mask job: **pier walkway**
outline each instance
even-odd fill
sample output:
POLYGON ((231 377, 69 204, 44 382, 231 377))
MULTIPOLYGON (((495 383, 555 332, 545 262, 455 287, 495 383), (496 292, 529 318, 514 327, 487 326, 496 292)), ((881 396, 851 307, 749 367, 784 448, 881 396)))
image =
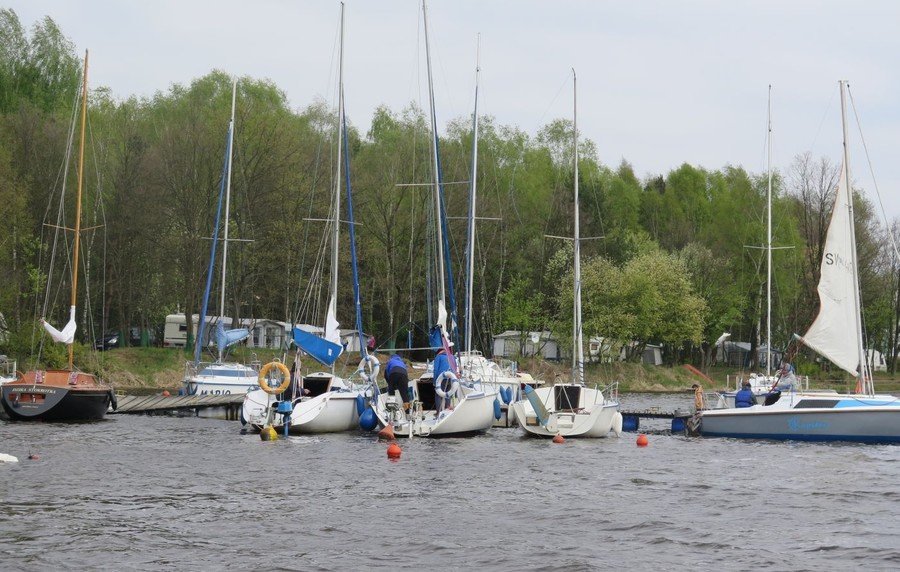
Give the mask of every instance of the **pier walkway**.
POLYGON ((227 420, 238 420, 245 394, 176 396, 164 396, 156 394, 143 396, 125 395, 117 395, 118 406, 115 411, 110 411, 109 414, 192 414, 202 417, 208 417, 223 418, 227 420))

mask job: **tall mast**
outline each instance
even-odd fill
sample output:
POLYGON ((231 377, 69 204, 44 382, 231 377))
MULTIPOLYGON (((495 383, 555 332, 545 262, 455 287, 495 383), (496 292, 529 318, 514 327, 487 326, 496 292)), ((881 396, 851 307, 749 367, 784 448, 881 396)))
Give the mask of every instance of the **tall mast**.
POLYGON ((769 85, 768 96, 768 102, 767 123, 768 127, 767 142, 767 175, 768 181, 767 198, 767 302, 766 343, 767 347, 766 356, 766 375, 768 378, 771 374, 771 325, 772 271, 772 182, 771 161, 772 139, 771 104, 771 85, 769 85))
POLYGON ((332 235, 331 270, 331 282, 329 308, 329 312, 336 314, 336 303, 338 284, 338 262, 340 231, 340 212, 341 204, 340 193, 341 185, 340 181, 342 154, 342 143, 341 138, 342 134, 344 110, 343 103, 343 59, 344 37, 344 4, 341 4, 339 63, 338 108, 338 140, 334 181, 332 235))
MULTIPOLYGON (((225 315, 225 300, 226 278, 230 212, 230 195, 232 168, 234 126, 235 122, 236 93, 237 79, 233 79, 233 85, 230 120, 229 125, 227 146, 229 150, 229 154, 227 166, 226 179, 225 212, 223 238, 223 258, 221 275, 220 294, 220 310, 219 317, 221 321, 225 315)), ((218 360, 222 360, 224 348, 218 347, 218 360)), ((205 317, 200 317, 201 325, 205 317)))
POLYGON ((443 244, 443 233, 441 225, 441 192, 440 170, 438 152, 438 136, 431 63, 426 1, 422 1, 425 40, 430 112, 433 136, 432 143, 432 153, 434 184, 434 203, 435 235, 438 257, 437 269, 438 273, 438 321, 444 333, 447 334, 446 321, 446 298, 443 244))
POLYGON ((843 155, 844 167, 842 171, 845 179, 842 183, 847 195, 847 201, 849 210, 851 249, 853 260, 854 282, 855 316, 858 345, 859 365, 859 375, 856 389, 858 393, 863 392, 870 394, 874 393, 871 377, 868 373, 867 361, 864 348, 863 339, 861 309, 861 299, 859 281, 858 255, 856 244, 853 208, 853 194, 850 186, 849 165, 849 153, 847 129, 845 93, 846 81, 842 80, 838 82, 840 87, 842 127, 843 139, 843 155))
POLYGON ((573 68, 573 138, 574 160, 574 302, 573 306, 574 320, 574 332, 573 339, 575 346, 573 353, 573 383, 583 383, 584 379, 583 365, 584 361, 581 316, 581 276, 580 253, 579 195, 578 144, 577 117, 577 77, 573 68))
MULTIPOLYGON (((86 122, 88 63, 88 52, 86 49, 85 54, 82 93, 81 125, 77 191, 73 257, 73 275, 71 293, 71 305, 73 318, 77 300, 77 289, 79 266, 82 197, 86 122)), ((74 344, 69 344, 68 365, 69 370, 73 370, 74 350, 74 344)))
POLYGON ((473 118, 473 135, 472 166, 469 205, 467 267, 465 334, 465 352, 472 352, 472 325, 474 269, 476 204, 477 186, 478 116, 478 92, 480 69, 479 61, 480 51, 480 34, 477 41, 476 54, 475 95, 473 118))

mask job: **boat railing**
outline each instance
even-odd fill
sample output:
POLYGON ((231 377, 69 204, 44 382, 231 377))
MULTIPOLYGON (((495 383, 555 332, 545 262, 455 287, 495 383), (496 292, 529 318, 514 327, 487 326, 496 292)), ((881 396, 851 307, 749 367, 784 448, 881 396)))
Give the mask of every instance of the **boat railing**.
POLYGON ((619 381, 614 381, 602 388, 598 384, 594 387, 599 390, 605 398, 607 400, 618 401, 619 397, 619 381))
MULTIPOLYGON (((755 378, 767 379, 764 374, 751 374, 747 375, 743 374, 730 374, 726 376, 726 391, 735 391, 740 390, 745 380, 749 381, 755 378)), ((795 391, 809 391, 809 376, 801 375, 793 375, 792 377, 797 381, 793 385, 795 391)), ((766 384, 770 386, 774 384, 774 381, 766 384)))

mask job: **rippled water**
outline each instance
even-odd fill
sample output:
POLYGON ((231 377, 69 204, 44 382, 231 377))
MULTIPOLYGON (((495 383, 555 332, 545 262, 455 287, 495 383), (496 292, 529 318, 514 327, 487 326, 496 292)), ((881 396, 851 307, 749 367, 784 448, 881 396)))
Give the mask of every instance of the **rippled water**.
MULTIPOLYGON (((787 570, 896 569, 900 566, 898 490, 900 447, 739 441, 682 437, 651 431, 649 448, 636 448, 634 434, 625 433, 621 439, 569 440, 563 445, 521 437, 518 430, 496 430, 478 438, 400 441, 404 453, 399 463, 386 460, 386 446, 367 434, 309 436, 264 443, 255 435, 240 435, 237 422, 190 418, 123 416, 87 425, 0 423, 0 451, 20 457, 21 463, 0 465, 0 568, 9 569, 262 569, 319 570, 440 567, 449 568, 588 570, 613 568, 671 570, 770 568, 787 570), (29 451, 40 454, 40 460, 26 460, 29 451)), ((625 395, 623 408, 690 406, 691 397, 625 395)))

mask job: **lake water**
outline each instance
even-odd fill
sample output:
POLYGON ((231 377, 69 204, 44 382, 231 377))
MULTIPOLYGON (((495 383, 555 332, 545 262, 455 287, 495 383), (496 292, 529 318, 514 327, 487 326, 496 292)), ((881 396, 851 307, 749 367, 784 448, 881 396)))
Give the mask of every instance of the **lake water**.
MULTIPOLYGON (((592 570, 600 569, 671 570, 775 569, 780 570, 900 569, 900 490, 900 447, 739 441, 668 435, 665 422, 643 423, 642 429, 652 428, 647 448, 637 448, 633 432, 609 439, 569 440, 561 445, 520 436, 518 429, 496 429, 484 436, 462 439, 400 441, 403 457, 396 463, 386 459, 386 445, 368 434, 338 434, 262 442, 257 435, 240 435, 238 423, 205 419, 122 415, 92 424, 16 424, 0 421, 0 452, 18 456, 21 463, 0 465, 0 565, 4 570, 85 569, 273 569, 302 570, 393 569, 592 570), (39 453, 40 460, 27 460, 29 452, 39 453)), ((623 395, 623 408, 690 407, 692 396, 623 395)))

